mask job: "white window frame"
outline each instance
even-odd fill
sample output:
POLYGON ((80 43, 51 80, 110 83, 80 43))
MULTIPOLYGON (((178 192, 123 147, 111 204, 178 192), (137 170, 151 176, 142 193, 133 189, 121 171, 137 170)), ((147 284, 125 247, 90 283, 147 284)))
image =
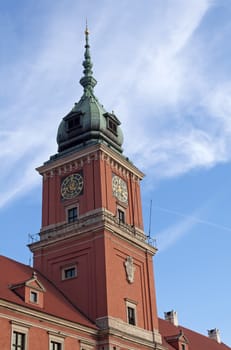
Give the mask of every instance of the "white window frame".
POLYGON ((61 346, 61 350, 64 350, 64 337, 58 336, 51 334, 49 334, 49 350, 52 350, 52 342, 59 343, 61 346))
POLYGON ((80 205, 77 204, 73 205, 66 207, 66 222, 70 224, 72 224, 76 222, 77 220, 78 222, 79 216, 79 206, 80 205), (72 221, 69 221, 69 211, 73 209, 76 209, 77 213, 77 219, 72 221))
POLYGON ((95 347, 92 345, 91 345, 88 343, 81 340, 80 341, 80 350, 93 350, 95 347))
POLYGON ((120 223, 125 224, 126 222, 126 213, 124 209, 120 207, 117 207, 117 215, 119 222, 120 223), (123 219, 125 220, 121 220, 120 217, 120 212, 123 213, 123 219))
POLYGON ((11 338, 11 349, 14 350, 16 349, 13 346, 13 340, 14 336, 13 338, 14 332, 16 332, 21 333, 25 335, 25 349, 22 350, 28 350, 28 336, 29 326, 24 325, 20 325, 15 323, 12 321, 12 325, 11 338))
POLYGON ((34 290, 30 290, 30 302, 34 304, 39 304, 39 293, 38 292, 34 290), (36 295, 36 302, 34 299, 32 296, 32 295, 36 295))
POLYGON ((132 326, 136 326, 138 325, 137 314, 137 302, 125 299, 126 311, 127 323, 132 326), (135 324, 133 324, 129 323, 129 321, 128 308, 132 308, 134 311, 135 320, 135 324))
POLYGON ((77 264, 73 264, 68 266, 63 267, 61 273, 61 277, 63 281, 72 279, 77 277, 78 273, 77 272, 77 264), (69 270, 70 269, 75 269, 75 275, 70 277, 66 277, 65 274, 67 270, 69 270))

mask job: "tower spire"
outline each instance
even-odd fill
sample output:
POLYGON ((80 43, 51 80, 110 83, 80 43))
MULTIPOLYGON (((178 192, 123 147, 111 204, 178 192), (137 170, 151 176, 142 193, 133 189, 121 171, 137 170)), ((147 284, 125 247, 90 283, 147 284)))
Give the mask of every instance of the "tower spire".
POLYGON ((94 93, 94 87, 97 82, 93 75, 92 69, 93 65, 91 60, 89 40, 89 32, 87 23, 86 22, 85 35, 85 47, 83 64, 83 75, 79 82, 83 86, 84 92, 80 99, 74 106, 70 112, 64 117, 59 126, 57 135, 58 151, 61 155, 62 152, 72 152, 74 148, 83 148, 87 145, 99 144, 103 143, 114 149, 116 152, 122 153, 123 134, 119 126, 121 121, 112 113, 108 113, 103 106, 98 100, 94 93))
POLYGON ((80 83, 83 86, 85 95, 93 95, 93 89, 94 87, 97 83, 96 79, 93 77, 93 73, 92 69, 93 65, 91 59, 90 53, 89 36, 89 31, 88 26, 86 21, 85 38, 85 47, 84 60, 82 64, 84 68, 83 72, 84 74, 85 75, 81 78, 80 83))

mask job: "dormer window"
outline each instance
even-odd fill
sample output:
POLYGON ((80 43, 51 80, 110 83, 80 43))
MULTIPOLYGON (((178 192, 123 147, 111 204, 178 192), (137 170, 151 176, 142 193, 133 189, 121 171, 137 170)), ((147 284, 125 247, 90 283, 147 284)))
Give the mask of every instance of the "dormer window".
POLYGON ((38 303, 38 293, 34 291, 30 291, 30 301, 33 303, 38 303))
POLYGON ((110 131, 116 135, 117 135, 117 125, 115 121, 114 121, 110 118, 108 118, 108 124, 107 126, 110 131))
POLYGON ((80 116, 78 115, 79 116, 74 116, 68 120, 68 130, 72 131, 70 130, 80 127, 80 116))
POLYGON ((186 336, 184 335, 183 330, 179 330, 181 331, 177 334, 170 335, 166 337, 165 338, 165 339, 169 345, 170 344, 173 347, 178 350, 187 350, 189 349, 188 344, 188 340, 186 336))
POLYGON ((10 287, 15 293, 17 295, 26 303, 31 304, 36 304, 37 307, 41 307, 41 309, 44 305, 44 297, 45 289, 41 282, 38 280, 36 271, 35 273, 34 271, 31 278, 25 281, 18 284, 12 285, 10 287))
POLYGON ((66 128, 67 132, 71 132, 81 127, 82 125, 82 113, 70 113, 69 115, 64 118, 64 119, 66 122, 66 128))

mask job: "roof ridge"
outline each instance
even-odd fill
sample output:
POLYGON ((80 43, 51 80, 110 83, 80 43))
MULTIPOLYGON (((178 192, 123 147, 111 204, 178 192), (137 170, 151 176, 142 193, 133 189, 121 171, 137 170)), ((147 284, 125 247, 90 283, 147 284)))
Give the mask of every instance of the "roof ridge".
MULTIPOLYGON (((160 317, 158 317, 159 322, 160 321, 165 323, 164 324, 168 325, 169 328, 180 330, 181 329, 185 332, 184 335, 188 338, 190 338, 190 332, 192 336, 194 336, 202 338, 207 342, 214 345, 215 346, 217 346, 217 349, 231 349, 228 345, 221 341, 221 343, 216 342, 215 340, 210 338, 204 334, 200 333, 197 331, 191 329, 184 326, 180 325, 177 326, 164 319, 160 317)), ((166 335, 168 334, 163 335, 163 330, 160 330, 161 333, 164 338, 166 338, 169 336, 171 336, 171 334, 166 335)), ((174 335, 173 333, 172 335, 174 335)), ((190 339, 189 340, 190 342, 190 339)))

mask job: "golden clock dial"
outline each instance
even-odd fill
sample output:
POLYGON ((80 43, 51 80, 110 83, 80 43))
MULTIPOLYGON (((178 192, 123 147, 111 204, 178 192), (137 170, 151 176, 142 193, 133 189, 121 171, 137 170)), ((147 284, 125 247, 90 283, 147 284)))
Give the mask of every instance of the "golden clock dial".
POLYGON ((83 177, 78 173, 70 175, 63 180, 61 187, 61 192, 62 198, 66 199, 70 199, 73 198, 81 193, 83 189, 83 177))
POLYGON ((112 186, 113 194, 119 201, 123 202, 127 202, 128 200, 128 196, 127 185, 125 181, 119 177, 115 175, 114 175, 112 179, 112 186))

